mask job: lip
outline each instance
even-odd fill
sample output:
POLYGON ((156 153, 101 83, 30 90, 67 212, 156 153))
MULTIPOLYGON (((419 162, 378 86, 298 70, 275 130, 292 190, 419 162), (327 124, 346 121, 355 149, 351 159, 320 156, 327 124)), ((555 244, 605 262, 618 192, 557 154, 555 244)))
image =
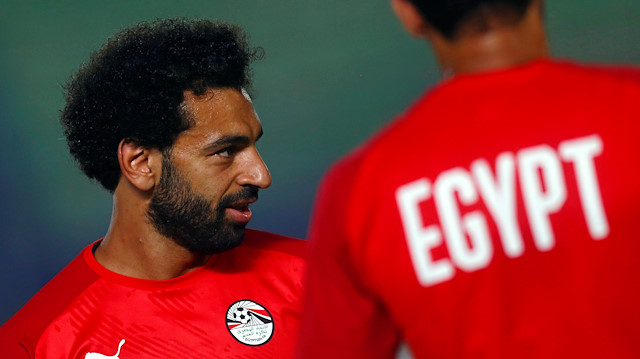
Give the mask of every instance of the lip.
POLYGON ((247 224, 252 218, 252 213, 249 205, 257 201, 257 198, 251 198, 253 199, 244 200, 233 203, 224 209, 228 217, 235 222, 247 224))

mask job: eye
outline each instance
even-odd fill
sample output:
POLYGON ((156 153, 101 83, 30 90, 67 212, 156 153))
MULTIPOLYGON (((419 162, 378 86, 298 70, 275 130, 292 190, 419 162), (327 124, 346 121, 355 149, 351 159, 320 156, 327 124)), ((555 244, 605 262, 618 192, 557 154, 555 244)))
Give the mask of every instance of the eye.
POLYGON ((214 155, 227 158, 233 156, 234 153, 235 155, 236 150, 232 147, 231 146, 222 149, 214 153, 214 155))

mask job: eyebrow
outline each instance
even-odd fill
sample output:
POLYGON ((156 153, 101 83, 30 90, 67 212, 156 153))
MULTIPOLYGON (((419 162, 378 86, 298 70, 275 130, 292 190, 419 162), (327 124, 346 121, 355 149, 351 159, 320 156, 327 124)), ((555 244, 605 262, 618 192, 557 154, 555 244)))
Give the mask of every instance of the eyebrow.
MULTIPOLYGON (((247 136, 241 135, 226 135, 217 139, 213 142, 208 145, 204 148, 205 151, 228 145, 246 145, 251 143, 251 139, 247 136)), ((264 132, 263 132, 262 128, 256 139, 257 142, 261 138, 264 132)))

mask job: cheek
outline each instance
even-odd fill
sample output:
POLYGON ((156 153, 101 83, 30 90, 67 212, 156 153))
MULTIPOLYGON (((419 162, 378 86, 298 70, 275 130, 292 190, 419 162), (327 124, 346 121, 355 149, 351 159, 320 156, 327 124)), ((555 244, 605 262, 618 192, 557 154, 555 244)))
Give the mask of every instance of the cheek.
POLYGON ((210 179, 204 182, 197 191, 202 196, 208 200, 214 208, 219 204, 224 197, 230 193, 228 189, 229 186, 219 178, 210 177, 210 179))
POLYGON ((187 170, 191 171, 190 181, 192 190, 212 203, 213 208, 226 196, 233 193, 233 189, 234 177, 231 168, 221 168, 215 164, 207 163, 196 164, 194 160, 187 170))

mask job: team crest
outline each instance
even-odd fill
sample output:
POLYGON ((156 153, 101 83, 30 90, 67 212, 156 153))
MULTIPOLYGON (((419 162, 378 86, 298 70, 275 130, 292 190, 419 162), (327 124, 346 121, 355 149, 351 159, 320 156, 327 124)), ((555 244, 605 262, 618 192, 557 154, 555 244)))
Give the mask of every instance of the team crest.
POLYGON ((234 303, 228 308, 226 316, 226 324, 229 331, 236 340, 246 345, 255 346, 263 345, 271 339, 274 331, 274 324, 272 316, 266 308, 255 302, 250 300, 239 300, 234 303))

